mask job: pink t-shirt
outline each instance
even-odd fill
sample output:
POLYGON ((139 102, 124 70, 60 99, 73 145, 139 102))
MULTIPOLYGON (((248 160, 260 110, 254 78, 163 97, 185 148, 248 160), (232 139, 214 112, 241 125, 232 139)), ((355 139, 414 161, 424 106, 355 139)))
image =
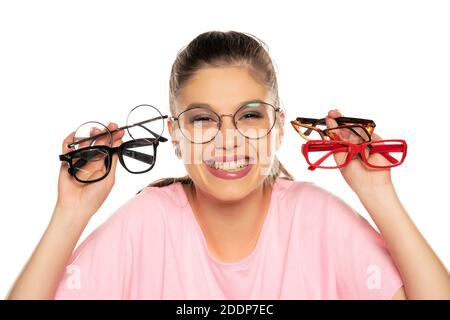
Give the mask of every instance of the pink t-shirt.
POLYGON ((162 188, 148 187, 125 203, 104 223, 90 234, 72 254, 57 290, 55 299, 390 299, 402 285, 402 281, 381 237, 368 222, 338 197, 310 182, 289 181, 278 177, 273 188, 270 205, 256 246, 249 256, 237 262, 227 263, 217 260, 210 254, 203 234, 180 183, 173 184, 162 188))

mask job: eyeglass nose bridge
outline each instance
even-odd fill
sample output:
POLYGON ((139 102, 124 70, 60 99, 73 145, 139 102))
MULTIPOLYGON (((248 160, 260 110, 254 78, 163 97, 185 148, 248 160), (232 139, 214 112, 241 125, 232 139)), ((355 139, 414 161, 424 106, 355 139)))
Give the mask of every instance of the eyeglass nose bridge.
POLYGON ((217 114, 219 118, 219 122, 216 135, 214 137, 215 139, 220 131, 221 131, 223 122, 222 117, 230 117, 232 118, 232 122, 234 129, 237 133, 240 133, 239 128, 238 130, 237 125, 234 119, 235 114, 217 114))
POLYGON ((237 127, 234 120, 234 114, 221 114, 219 115, 218 113, 219 118, 219 122, 218 129, 220 131, 222 127, 223 122, 222 117, 230 117, 232 118, 232 122, 235 129, 237 130, 237 127))
POLYGON ((234 121, 234 114, 217 114, 219 121, 216 134, 214 136, 210 141, 215 140, 217 137, 222 128, 222 126, 223 122, 222 117, 231 117, 232 119, 233 126, 236 131, 239 132, 239 130, 238 130, 235 122, 234 121))

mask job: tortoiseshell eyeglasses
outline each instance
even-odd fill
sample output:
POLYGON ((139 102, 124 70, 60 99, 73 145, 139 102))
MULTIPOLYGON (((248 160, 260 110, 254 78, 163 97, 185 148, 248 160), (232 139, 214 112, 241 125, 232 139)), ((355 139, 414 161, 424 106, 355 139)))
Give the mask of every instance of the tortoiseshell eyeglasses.
POLYGON ((337 122, 338 126, 334 128, 327 128, 325 118, 318 119, 297 117, 296 120, 290 121, 295 130, 306 140, 322 140, 345 141, 356 144, 359 144, 372 141, 371 137, 376 125, 373 120, 357 118, 344 117, 340 117, 333 119, 337 122))

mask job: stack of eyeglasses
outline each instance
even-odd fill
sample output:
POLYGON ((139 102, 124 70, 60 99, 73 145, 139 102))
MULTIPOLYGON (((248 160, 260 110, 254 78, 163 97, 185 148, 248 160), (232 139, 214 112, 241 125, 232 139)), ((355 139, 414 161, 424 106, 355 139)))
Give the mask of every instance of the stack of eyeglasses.
POLYGON ((168 117, 167 115, 162 115, 158 109, 150 105, 142 104, 132 109, 127 118, 127 124, 112 131, 106 126, 99 122, 91 121, 84 123, 78 127, 74 134, 73 141, 67 147, 75 150, 59 156, 60 161, 67 161, 69 166, 68 173, 78 181, 84 183, 91 183, 99 181, 103 179, 109 174, 111 167, 113 154, 118 153, 119 160, 123 167, 130 173, 137 174, 148 172, 154 167, 156 160, 156 154, 159 143, 169 141, 162 135, 164 128, 164 119, 168 117), (124 129, 132 139, 123 143, 117 147, 113 147, 113 136, 124 129))
POLYGON ((366 119, 344 117, 334 118, 339 126, 332 128, 327 128, 325 118, 320 119, 304 118, 299 117, 290 122, 294 128, 307 142, 302 145, 302 152, 309 166, 308 170, 314 170, 317 168, 330 169, 346 167, 350 162, 358 156, 368 167, 375 168, 389 168, 398 166, 402 164, 407 154, 407 145, 405 140, 397 139, 372 141, 372 135, 376 126, 374 121, 366 119))

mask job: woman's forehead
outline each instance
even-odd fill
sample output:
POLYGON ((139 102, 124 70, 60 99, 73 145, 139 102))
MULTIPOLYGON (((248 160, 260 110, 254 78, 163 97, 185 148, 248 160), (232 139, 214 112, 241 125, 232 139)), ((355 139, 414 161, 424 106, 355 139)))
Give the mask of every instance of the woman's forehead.
MULTIPOLYGON (((220 113, 224 110, 221 110, 213 105, 203 102, 194 102, 185 106, 183 109, 184 110, 195 108, 203 108, 214 111, 220 113)), ((234 105, 228 106, 232 108, 230 113, 232 113, 241 107, 245 105, 252 106, 258 106, 258 102, 264 103, 268 102, 262 99, 254 98, 255 99, 251 99, 243 101, 242 101, 234 105)), ((225 113, 227 112, 222 112, 225 113)))
POLYGON ((251 101, 267 101, 268 95, 267 88, 260 82, 250 75, 247 69, 241 68, 222 67, 220 68, 204 68, 200 70, 191 78, 186 83, 180 91, 177 100, 177 111, 180 112, 188 108, 201 105, 212 109, 221 113, 230 113, 240 106, 251 101))

